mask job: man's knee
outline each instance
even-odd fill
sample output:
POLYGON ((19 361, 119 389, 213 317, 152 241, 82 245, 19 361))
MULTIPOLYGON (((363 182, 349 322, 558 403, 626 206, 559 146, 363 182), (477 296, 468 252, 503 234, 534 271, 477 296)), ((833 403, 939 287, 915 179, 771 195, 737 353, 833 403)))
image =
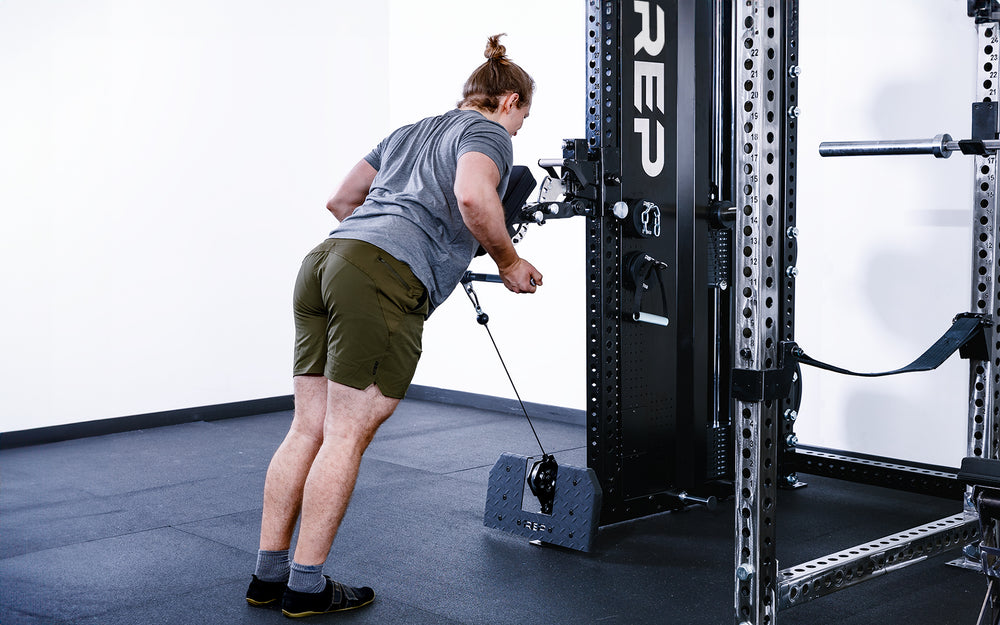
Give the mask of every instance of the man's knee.
POLYGON ((285 439, 290 440, 298 445, 308 447, 312 446, 317 448, 322 444, 324 437, 323 428, 316 428, 307 426, 297 420, 293 420, 285 439))
POLYGON ((383 396, 376 385, 372 385, 362 391, 330 381, 328 410, 326 415, 325 430, 326 436, 335 436, 339 438, 347 438, 366 446, 378 429, 393 413, 400 400, 383 396))

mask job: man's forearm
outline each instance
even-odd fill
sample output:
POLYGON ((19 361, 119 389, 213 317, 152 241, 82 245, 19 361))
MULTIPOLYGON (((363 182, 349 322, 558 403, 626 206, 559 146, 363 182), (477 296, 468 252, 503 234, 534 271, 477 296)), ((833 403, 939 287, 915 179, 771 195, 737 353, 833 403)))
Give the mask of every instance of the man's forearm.
POLYGON ((338 221, 342 221, 352 214, 357 207, 361 205, 359 203, 344 201, 334 197, 329 200, 327 204, 327 208, 338 221))
POLYGON ((342 221, 351 215, 366 199, 372 183, 377 172, 366 160, 362 159, 351 171, 331 198, 327 201, 326 207, 338 221, 342 221))
POLYGON ((501 270, 505 269, 516 263, 519 258, 511 240, 505 224, 503 207, 498 197, 494 193, 494 197, 481 197, 464 203, 460 201, 460 208, 465 222, 470 231, 501 270))

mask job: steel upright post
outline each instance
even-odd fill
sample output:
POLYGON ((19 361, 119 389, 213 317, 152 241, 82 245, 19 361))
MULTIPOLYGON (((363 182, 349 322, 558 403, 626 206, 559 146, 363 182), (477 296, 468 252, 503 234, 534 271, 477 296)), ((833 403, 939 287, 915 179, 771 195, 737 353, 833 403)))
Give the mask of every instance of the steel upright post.
MULTIPOLYGON (((1000 317, 1000 283, 998 279, 998 254, 997 183, 997 156, 994 151, 984 156, 975 156, 975 181, 974 198, 972 311, 993 316, 994 324, 1000 317)), ((992 343, 989 360, 974 360, 969 364, 971 368, 968 457, 998 458, 998 413, 1000 406, 997 395, 998 379, 1000 375, 1000 350, 992 343)), ((994 133, 997 126, 998 69, 1000 69, 1000 22, 985 22, 977 24, 978 61, 977 102, 985 116, 992 116, 991 123, 994 133)))
POLYGON ((587 279, 588 283, 587 346, 587 383, 588 467, 594 468, 602 482, 606 502, 620 500, 621 450, 620 364, 621 326, 619 304, 621 293, 621 226, 611 212, 603 209, 604 204, 611 205, 622 199, 620 185, 603 185, 604 178, 621 178, 621 158, 618 154, 621 98, 619 79, 619 3, 608 0, 589 0, 587 34, 588 81, 586 149, 599 154, 602 165, 599 208, 587 220, 587 279))
MULTIPOLYGON (((975 157, 975 178, 973 220, 973 262, 971 310, 991 316, 994 324, 1000 319, 1000 286, 997 251, 1000 222, 997 218, 997 155, 994 150, 975 157)), ((1000 345, 991 339, 987 343, 989 350, 988 360, 970 360, 970 397, 967 457, 999 458, 1000 426, 998 389, 1000 385, 1000 345)), ((997 100, 1000 64, 1000 23, 993 21, 977 22, 977 100, 973 107, 973 139, 994 139, 999 124, 997 100)), ((972 488, 967 486, 964 501, 964 516, 967 521, 978 520, 978 514, 971 498, 972 488)), ((961 559, 952 563, 967 568, 980 568, 977 560, 961 559)))
MULTIPOLYGON (((734 12, 736 77, 734 89, 735 145, 734 198, 737 210, 733 265, 735 309, 733 345, 735 367, 763 379, 779 367, 779 345, 783 339, 783 281, 793 278, 792 265, 786 265, 784 223, 786 160, 786 117, 789 113, 786 88, 786 13, 797 11, 795 0, 737 0, 734 12)), ((777 611, 777 563, 775 553, 775 520, 779 448, 783 400, 763 392, 758 398, 737 397, 733 426, 735 481, 735 619, 742 625, 773 625, 777 611)))

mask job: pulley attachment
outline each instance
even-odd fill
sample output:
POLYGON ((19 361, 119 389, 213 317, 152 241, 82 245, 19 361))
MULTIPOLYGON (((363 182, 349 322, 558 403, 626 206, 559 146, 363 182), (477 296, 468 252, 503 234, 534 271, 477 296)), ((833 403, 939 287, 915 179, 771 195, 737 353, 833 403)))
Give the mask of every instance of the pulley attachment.
POLYGON ((552 486, 552 503, 548 513, 529 510, 524 503, 526 479, 530 489, 533 483, 528 473, 546 474, 545 469, 537 469, 544 460, 534 462, 528 470, 532 458, 504 452, 490 471, 483 525, 545 544, 556 545, 586 552, 592 551, 597 536, 602 502, 602 490, 593 469, 566 465, 559 466, 553 482, 544 481, 552 486))
POLYGON ((542 453, 541 460, 536 461, 527 469, 529 458, 507 453, 503 454, 490 472, 483 525, 527 537, 531 540, 586 551, 592 549, 597 532, 603 494, 593 469, 565 465, 560 468, 553 455, 546 453, 488 326, 489 317, 482 309, 472 285, 473 281, 502 283, 500 276, 467 272, 461 282, 475 309, 478 323, 486 330, 542 453), (525 484, 538 501, 540 512, 527 511, 523 503, 525 484))
POLYGON ((542 514, 552 514, 556 479, 559 467, 553 455, 545 454, 542 459, 534 463, 527 477, 528 485, 532 493, 539 501, 542 514))

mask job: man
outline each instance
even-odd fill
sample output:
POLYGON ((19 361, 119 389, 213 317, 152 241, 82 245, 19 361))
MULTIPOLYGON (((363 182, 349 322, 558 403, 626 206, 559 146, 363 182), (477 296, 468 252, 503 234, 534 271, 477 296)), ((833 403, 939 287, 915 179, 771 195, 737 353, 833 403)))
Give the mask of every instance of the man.
POLYGON ((488 40, 486 60, 467 80, 459 108, 396 130, 353 168, 326 206, 341 223, 335 231, 305 258, 295 285, 296 342, 294 376, 295 414, 291 428, 271 461, 266 478, 258 562, 246 596, 250 606, 281 607, 285 616, 300 617, 363 607, 375 600, 372 588, 346 586, 323 575, 323 567, 354 488, 362 455, 381 424, 392 414, 410 383, 420 354, 423 322, 458 284, 480 243, 495 262, 506 287, 516 293, 534 293, 543 276, 516 253, 507 232, 501 200, 512 166, 512 140, 529 114, 534 83, 528 74, 508 59, 497 35, 488 40), (291 539, 297 519, 302 517, 293 562, 288 562, 291 539))

